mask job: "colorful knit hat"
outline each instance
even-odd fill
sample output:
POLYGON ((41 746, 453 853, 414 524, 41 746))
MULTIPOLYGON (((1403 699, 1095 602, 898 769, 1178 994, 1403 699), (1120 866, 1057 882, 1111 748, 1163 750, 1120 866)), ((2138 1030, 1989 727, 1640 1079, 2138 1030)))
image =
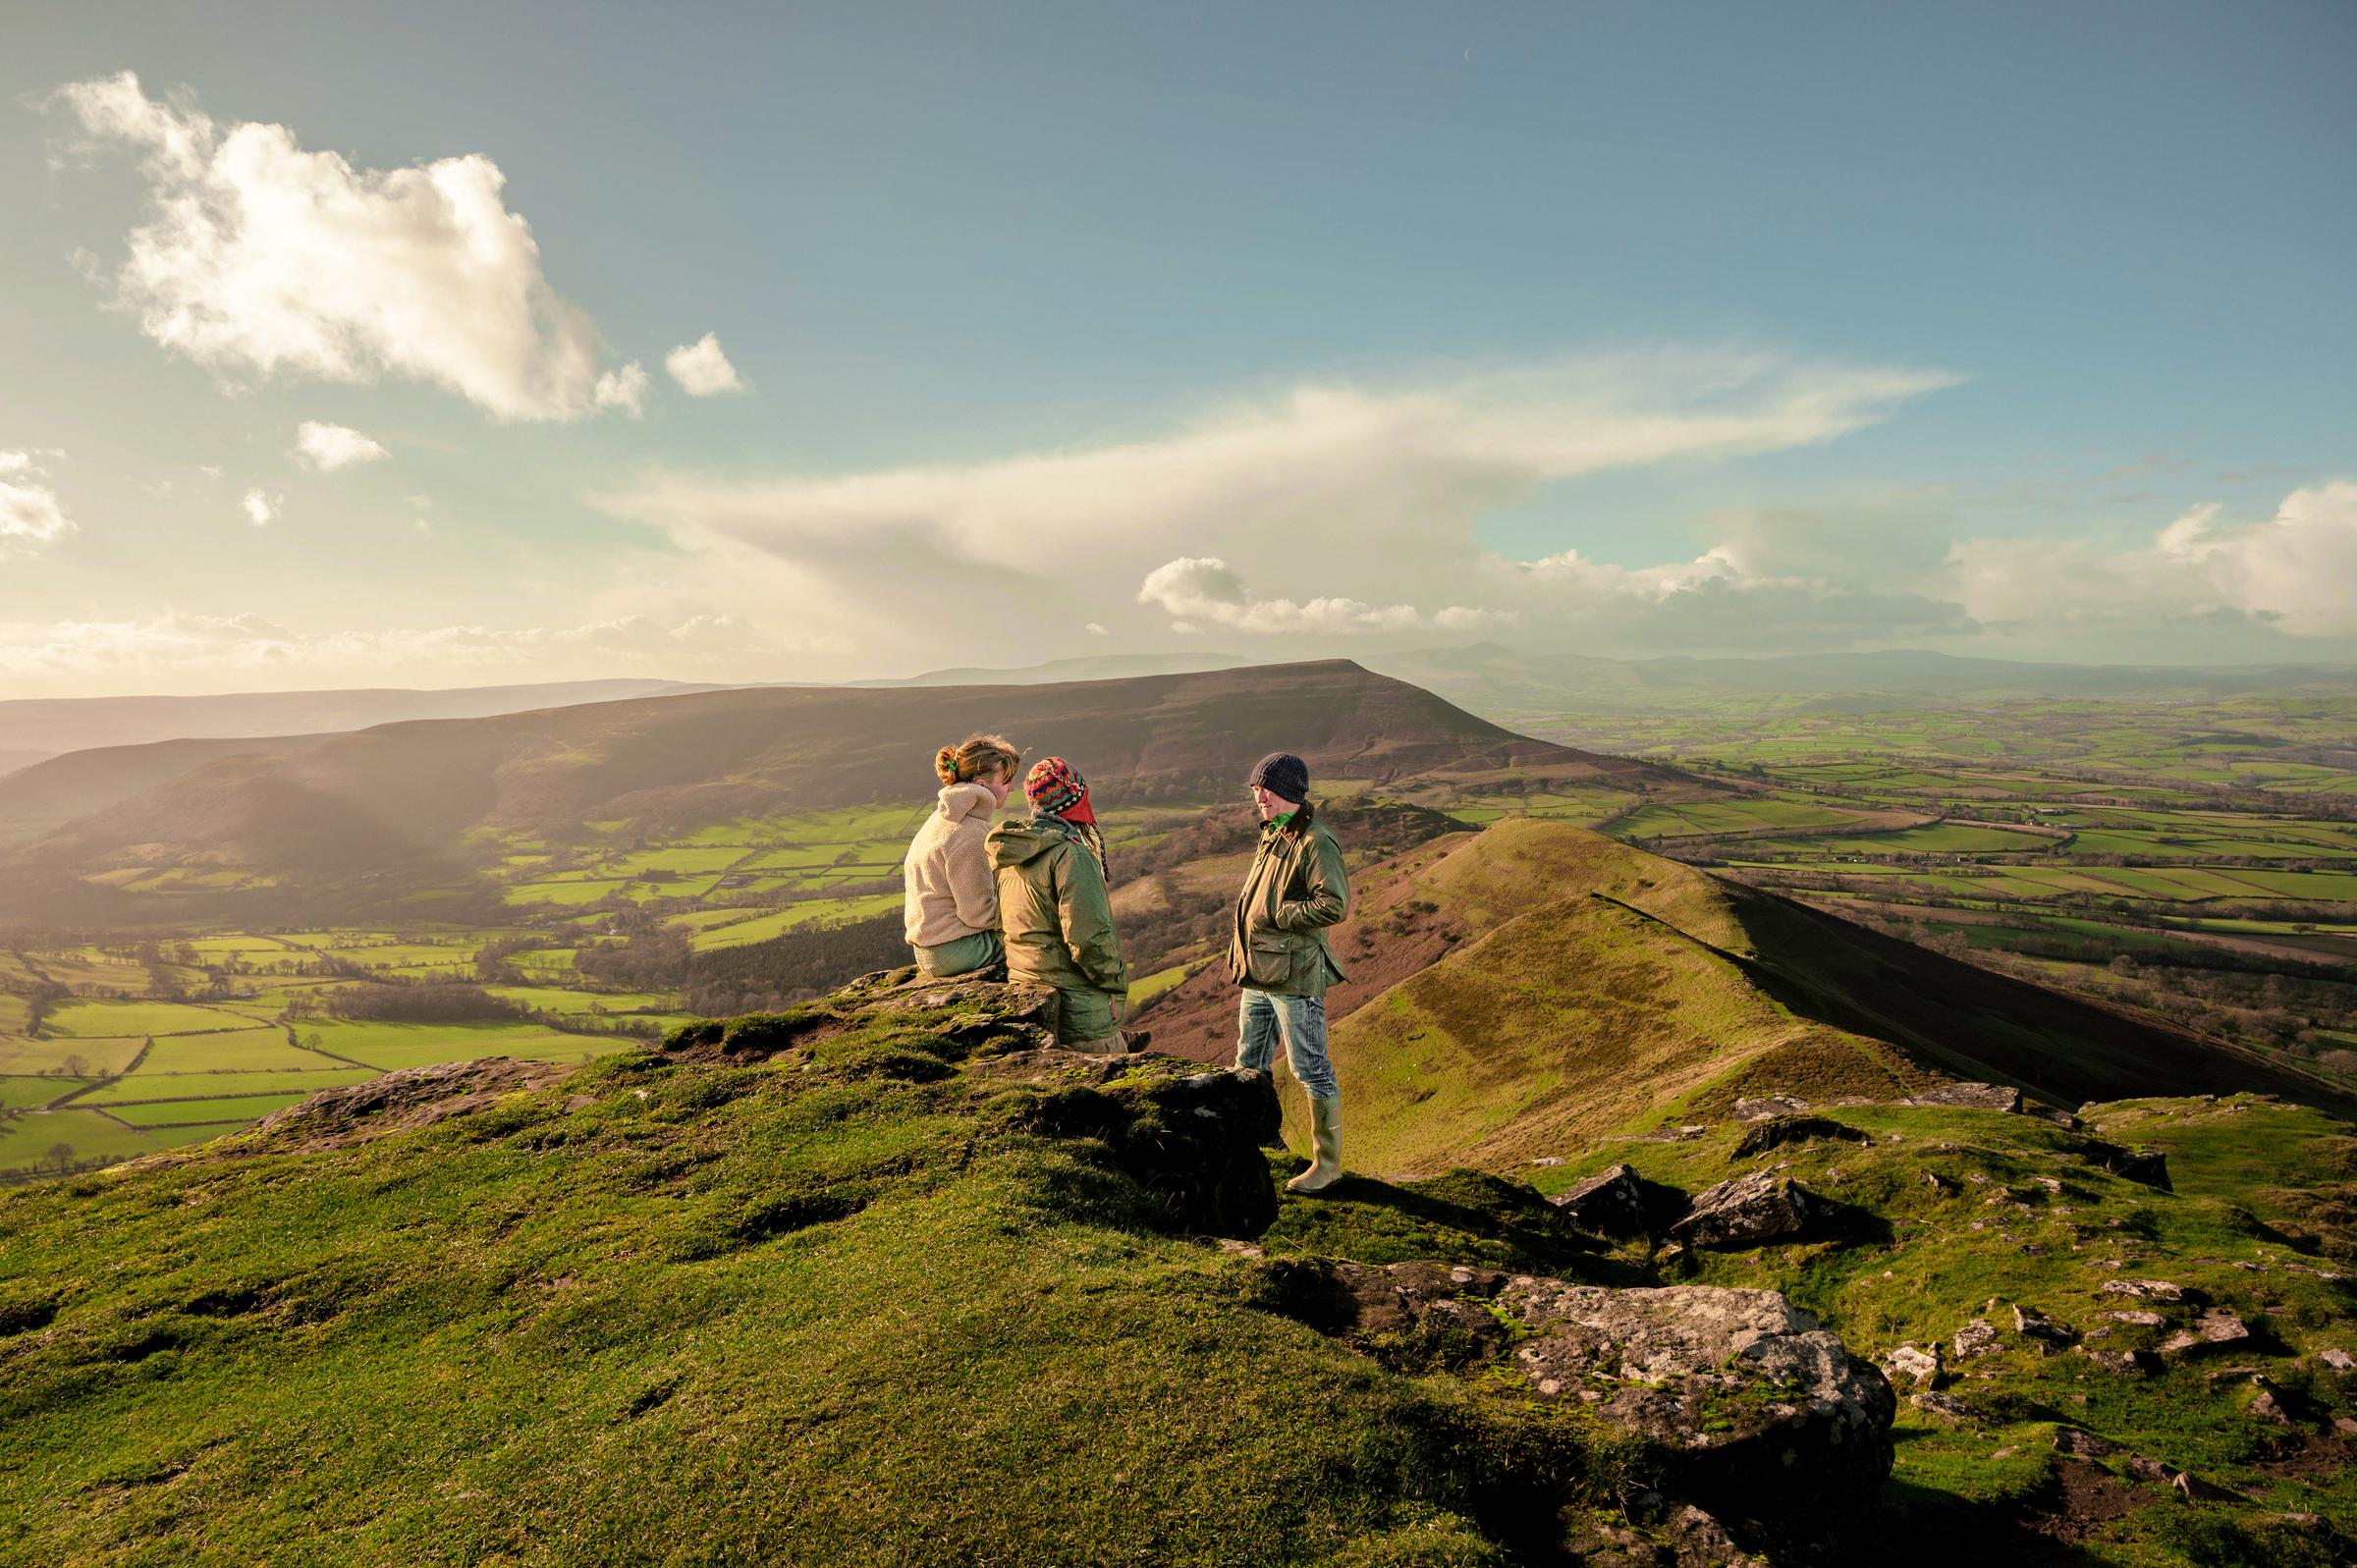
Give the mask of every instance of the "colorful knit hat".
POLYGON ((1101 872, 1110 883, 1109 859, 1102 833, 1098 829, 1085 779, 1062 757, 1045 757, 1033 765, 1025 781, 1025 795, 1036 814, 1056 817, 1068 824, 1097 860, 1101 872))
POLYGON ((1063 758, 1051 756, 1040 759, 1029 771, 1025 783, 1025 796, 1035 811, 1047 815, 1064 816, 1075 806, 1085 806, 1088 800, 1088 788, 1084 778, 1063 758))

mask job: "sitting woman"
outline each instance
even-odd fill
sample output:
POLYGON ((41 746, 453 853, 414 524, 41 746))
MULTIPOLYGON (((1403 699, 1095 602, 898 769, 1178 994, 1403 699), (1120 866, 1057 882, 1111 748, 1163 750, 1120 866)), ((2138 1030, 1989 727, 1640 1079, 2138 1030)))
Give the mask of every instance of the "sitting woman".
POLYGON ((1004 736, 978 733, 957 746, 940 748, 934 768, 942 783, 937 807, 916 833, 904 860, 904 933, 921 973, 943 979, 984 970, 1002 962, 1005 951, 986 838, 992 814, 1005 804, 1022 759, 1004 736))
POLYGON ((1128 979, 1110 911, 1104 843, 1082 776, 1062 758, 1049 757, 1034 765, 1024 784, 1033 815, 1001 824, 989 834, 1011 979, 1055 988, 1060 998, 1056 1037, 1059 1046, 1102 1054, 1119 1054, 1145 1049, 1146 1034, 1126 1034, 1118 1027, 1128 979))

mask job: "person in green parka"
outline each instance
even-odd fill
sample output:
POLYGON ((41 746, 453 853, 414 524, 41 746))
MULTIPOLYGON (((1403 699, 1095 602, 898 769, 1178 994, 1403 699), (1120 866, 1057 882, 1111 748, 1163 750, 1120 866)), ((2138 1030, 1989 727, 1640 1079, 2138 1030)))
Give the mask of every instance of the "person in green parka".
POLYGON ((1105 847, 1083 777, 1063 758, 1047 757, 1034 764, 1025 781, 1025 794, 1033 815, 1000 824, 988 836, 1010 980, 1053 987, 1060 995, 1057 1044, 1109 1054, 1144 1049, 1146 1036, 1126 1034, 1118 1027, 1128 978, 1110 910, 1105 847))
POLYGON ((1309 800, 1307 763, 1291 753, 1273 753, 1256 765, 1247 784, 1261 819, 1259 841, 1233 911, 1227 968, 1240 991, 1235 1067, 1267 1075, 1281 1041, 1290 1068, 1309 1101, 1314 1163, 1285 1184, 1295 1193, 1319 1193, 1342 1179, 1340 1090, 1327 1051, 1326 990, 1346 977, 1332 953, 1326 930, 1347 917, 1350 893, 1341 843, 1309 800))

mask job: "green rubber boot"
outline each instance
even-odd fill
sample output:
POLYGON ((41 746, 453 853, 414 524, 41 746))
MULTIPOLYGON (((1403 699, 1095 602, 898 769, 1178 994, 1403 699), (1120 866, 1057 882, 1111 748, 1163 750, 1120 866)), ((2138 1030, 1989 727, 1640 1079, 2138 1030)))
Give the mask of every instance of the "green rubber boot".
POLYGON ((1315 1158, 1311 1166, 1286 1183, 1287 1191, 1305 1195, 1318 1193, 1338 1182, 1343 1175, 1341 1158, 1340 1097, 1329 1099, 1310 1099, 1315 1158))

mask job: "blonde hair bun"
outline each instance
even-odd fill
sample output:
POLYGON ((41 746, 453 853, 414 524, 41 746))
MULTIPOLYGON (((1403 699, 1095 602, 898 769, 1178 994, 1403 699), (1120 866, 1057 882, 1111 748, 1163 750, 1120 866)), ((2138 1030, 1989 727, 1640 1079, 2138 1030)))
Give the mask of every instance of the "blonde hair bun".
POLYGON ((935 774, 945 785, 974 781, 986 774, 1004 770, 1012 780, 1020 767, 1020 753, 1003 735, 978 733, 955 746, 944 746, 937 751, 934 761, 935 774))

